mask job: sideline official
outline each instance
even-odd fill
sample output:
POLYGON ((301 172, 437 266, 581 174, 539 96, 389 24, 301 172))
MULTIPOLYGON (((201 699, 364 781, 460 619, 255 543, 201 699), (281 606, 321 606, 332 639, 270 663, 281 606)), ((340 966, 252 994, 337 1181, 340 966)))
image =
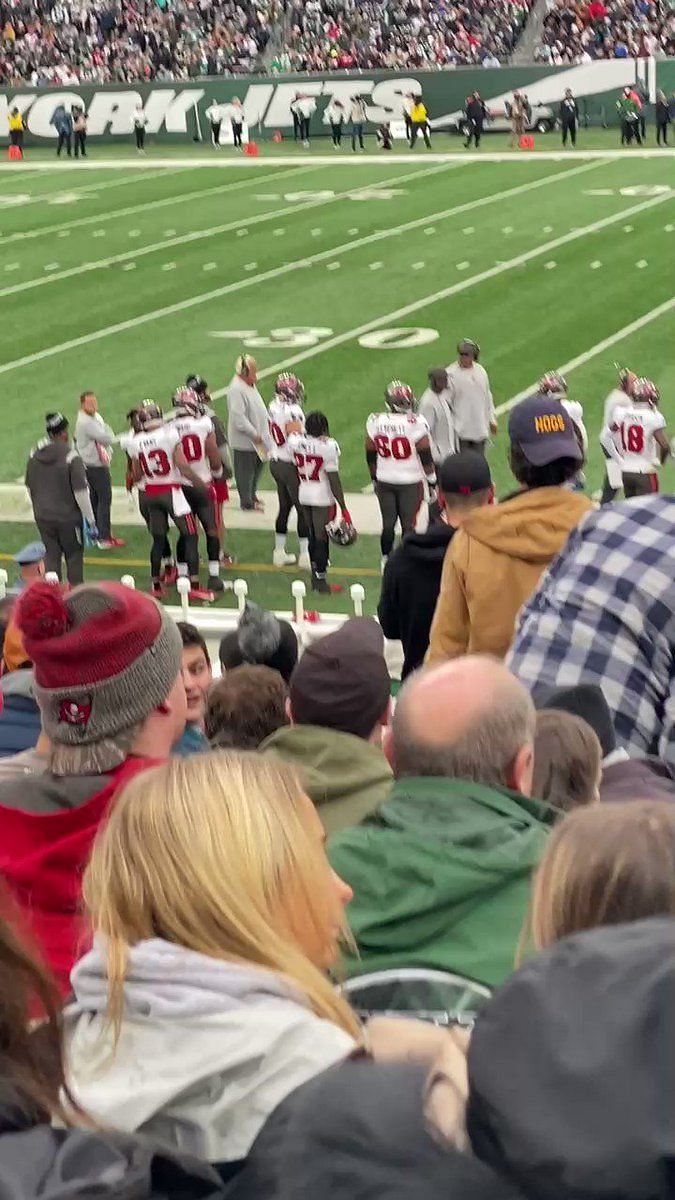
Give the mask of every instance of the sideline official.
POLYGON ((257 362, 251 355, 243 354, 237 360, 235 367, 236 374, 228 390, 228 440, 232 453, 234 474, 242 511, 264 511, 264 506, 257 496, 257 487, 269 449, 269 414, 257 386, 257 362))
POLYGON ((578 106, 571 89, 567 87, 559 108, 559 117, 561 125, 562 137, 562 143, 565 147, 569 136, 572 146, 576 146, 577 132, 579 116, 578 106))
POLYGON ((464 144, 465 148, 470 148, 473 139, 476 149, 478 149, 483 132, 487 111, 479 92, 476 91, 466 99, 465 112, 467 129, 466 140, 464 144))
POLYGON ((447 367, 447 384, 449 391, 449 401, 460 451, 473 450, 485 455, 488 438, 497 432, 497 420, 488 375, 478 361, 480 348, 476 342, 470 339, 464 339, 458 343, 458 360, 447 367))
POLYGON ((25 473, 25 483, 30 495, 35 521, 46 549, 45 566, 47 572, 55 572, 61 579, 62 559, 65 558, 68 583, 74 586, 83 582, 83 519, 89 524, 92 537, 96 539, 97 535, 84 464, 77 452, 69 443, 69 422, 61 413, 53 412, 46 415, 46 436, 31 453, 25 473))
POLYGON ((86 391, 80 397, 80 407, 75 426, 75 446, 85 466, 94 515, 94 520, 99 532, 98 548, 105 550, 124 546, 124 540, 111 536, 111 521, 112 488, 110 466, 113 445, 117 439, 111 427, 105 423, 98 409, 98 399, 94 392, 86 391))
POLYGON ((24 119, 18 108, 14 106, 8 115, 7 119, 8 121, 10 145, 18 147, 23 155, 24 125, 24 119))

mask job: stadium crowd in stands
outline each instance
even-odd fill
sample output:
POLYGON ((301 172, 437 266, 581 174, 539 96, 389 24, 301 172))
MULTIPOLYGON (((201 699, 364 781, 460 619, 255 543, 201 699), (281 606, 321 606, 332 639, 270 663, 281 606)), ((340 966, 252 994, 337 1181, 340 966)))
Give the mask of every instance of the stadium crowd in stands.
POLYGON ((0 0, 0 84, 12 86, 25 81, 35 85, 87 83, 132 83, 145 80, 180 80, 198 76, 245 74, 255 69, 279 12, 278 0, 203 0, 197 5, 181 0, 161 5, 152 0, 136 0, 123 4, 79 0, 51 3, 47 0, 0 0))
POLYGON ((544 24, 542 39, 535 52, 535 59, 554 65, 587 63, 596 59, 625 58, 669 57, 675 55, 675 14, 671 8, 653 0, 583 0, 551 0, 544 24))
POLYGON ((291 0, 286 12, 283 50, 273 64, 275 70, 312 71, 355 69, 435 68, 468 65, 497 66, 507 59, 519 36, 531 5, 530 0, 459 0, 455 3, 430 0, 396 0, 391 4, 376 0, 359 3, 354 0, 291 0))

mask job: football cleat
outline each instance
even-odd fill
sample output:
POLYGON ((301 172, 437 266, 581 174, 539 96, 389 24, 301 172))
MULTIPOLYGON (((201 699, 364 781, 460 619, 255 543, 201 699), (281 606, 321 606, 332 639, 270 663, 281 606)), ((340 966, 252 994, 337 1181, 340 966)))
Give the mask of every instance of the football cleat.
POLYGON ((636 401, 647 403, 654 407, 658 407, 660 399, 660 391, 652 380, 643 377, 636 379, 631 394, 636 401))
POLYGON ((161 579, 163 586, 170 587, 176 584, 178 577, 178 570, 175 564, 168 564, 164 567, 161 579))
POLYGON ((385 400, 387 407, 390 411, 399 413, 414 412, 416 407, 416 400, 412 388, 408 385, 399 380, 393 380, 388 385, 385 392, 385 400))
POLYGON ((345 547, 353 545, 357 540, 358 535, 354 525, 344 519, 344 517, 340 517, 326 526, 326 530, 330 541, 337 545, 345 547))
POLYGON ((213 591, 202 588, 198 583, 190 587, 188 594, 188 598, 190 602, 203 602, 212 603, 215 597, 213 591))
POLYGON ((298 560, 298 567, 300 570, 309 571, 311 570, 311 563, 310 558, 308 553, 304 554, 300 554, 298 560))
POLYGON ((568 388, 566 378, 560 373, 555 371, 551 371, 542 376, 538 383, 538 390, 540 394, 554 396, 567 394, 568 388))
POLYGON ((207 582, 207 590, 208 590, 214 593, 222 593, 225 589, 225 585, 219 576, 209 576, 207 582))
POLYGON ((174 392, 173 399, 173 404, 176 409, 190 416, 197 417, 203 415, 204 407, 202 402, 198 394, 194 389, 187 386, 181 386, 174 392))
POLYGON ((284 550, 279 550, 275 549, 273 553, 273 565, 278 568, 281 568, 295 564, 296 560, 296 556, 292 554, 288 553, 284 550))
POLYGON ((305 398, 305 389, 304 385, 294 373, 284 372, 279 375, 275 384, 275 393, 280 396, 289 403, 295 403, 303 406, 305 398))

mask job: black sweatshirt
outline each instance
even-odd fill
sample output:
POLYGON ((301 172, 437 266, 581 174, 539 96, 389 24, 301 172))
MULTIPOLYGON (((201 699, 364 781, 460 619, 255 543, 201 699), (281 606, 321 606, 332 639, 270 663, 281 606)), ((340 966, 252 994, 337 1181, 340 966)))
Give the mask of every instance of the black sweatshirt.
POLYGON ((440 589, 444 556, 456 529, 444 523, 435 523, 423 534, 409 533, 390 557, 385 568, 377 614, 385 637, 402 641, 404 652, 403 678, 422 664, 428 647, 430 629, 440 589))

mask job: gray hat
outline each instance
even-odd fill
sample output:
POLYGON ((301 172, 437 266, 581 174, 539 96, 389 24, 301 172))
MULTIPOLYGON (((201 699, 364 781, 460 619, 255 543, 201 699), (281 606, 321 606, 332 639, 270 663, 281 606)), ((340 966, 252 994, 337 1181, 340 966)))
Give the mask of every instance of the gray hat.
POLYGON ((14 563, 20 566, 34 565, 44 560, 46 553, 46 547, 42 541, 34 541, 24 546, 15 554, 13 559, 14 563))

